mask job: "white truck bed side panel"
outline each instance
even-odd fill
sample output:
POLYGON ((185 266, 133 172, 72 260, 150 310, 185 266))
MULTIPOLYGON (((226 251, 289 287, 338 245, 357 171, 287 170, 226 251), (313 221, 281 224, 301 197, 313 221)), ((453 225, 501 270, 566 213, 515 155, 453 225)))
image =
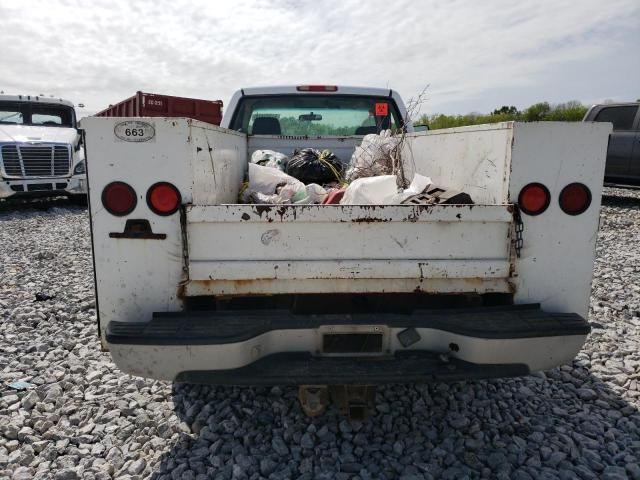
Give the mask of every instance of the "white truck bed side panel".
POLYGON ((413 175, 413 171, 432 178, 435 184, 467 192, 477 204, 500 204, 507 203, 513 121, 487 125, 482 125, 408 134, 402 154, 406 164, 409 180, 413 175))
POLYGON ((239 188, 244 178, 244 174, 247 168, 247 138, 244 134, 197 122, 192 126, 192 141, 195 147, 195 154, 192 166, 193 172, 193 204, 207 204, 236 203, 238 195, 239 188))
POLYGON ((146 201, 147 189, 156 182, 165 181, 174 184, 181 193, 183 203, 192 203, 194 199, 229 201, 235 200, 246 160, 246 139, 243 135, 189 119, 167 118, 136 118, 154 125, 155 136, 147 142, 128 142, 118 139, 114 134, 114 125, 129 118, 101 117, 90 117, 83 120, 88 150, 89 190, 99 317, 102 331, 111 320, 130 321, 148 321, 154 311, 177 311, 182 309, 182 301, 177 295, 184 278, 183 246, 179 212, 168 216, 158 216, 150 210, 146 201), (114 181, 125 181, 137 192, 137 206, 131 214, 123 217, 113 216, 103 208, 101 197, 104 186, 114 181), (110 238, 110 232, 123 232, 127 219, 144 219, 150 222, 153 233, 166 234, 165 240, 110 238), (210 158, 209 145, 215 154, 210 158))
POLYGON ((150 186, 159 181, 169 181, 179 189, 184 201, 191 201, 192 181, 189 169, 184 167, 184 158, 191 158, 192 145, 189 140, 190 126, 182 119, 147 118, 139 119, 151 123, 155 129, 155 137, 149 141, 136 143, 119 140, 114 134, 114 125, 129 118, 90 117, 83 120, 88 151, 89 189, 97 291, 97 305, 102 333, 111 320, 149 321, 154 310, 181 310, 181 304, 176 295, 183 273, 181 229, 178 214, 167 217, 155 215, 146 204, 146 192, 150 186), (125 217, 116 217, 107 212, 102 205, 101 196, 104 186, 113 181, 126 181, 137 193, 137 206, 131 214, 125 217), (166 240, 116 239, 108 237, 111 232, 123 232, 128 218, 149 220, 153 233, 167 234, 166 240), (175 163, 180 163, 183 168, 175 168, 175 163))
POLYGON ((547 186, 551 194, 551 202, 547 210, 539 216, 522 215, 524 227, 521 258, 516 261, 516 276, 514 280, 517 287, 515 297, 516 303, 540 302, 546 311, 575 312, 587 318, 600 209, 608 135, 611 131, 611 124, 591 123, 542 122, 542 123, 515 124, 510 189, 510 198, 516 202, 520 191, 528 183, 539 182, 547 186), (584 183, 592 192, 592 201, 588 211, 576 216, 567 215, 559 207, 559 196, 563 187, 574 182, 584 183))

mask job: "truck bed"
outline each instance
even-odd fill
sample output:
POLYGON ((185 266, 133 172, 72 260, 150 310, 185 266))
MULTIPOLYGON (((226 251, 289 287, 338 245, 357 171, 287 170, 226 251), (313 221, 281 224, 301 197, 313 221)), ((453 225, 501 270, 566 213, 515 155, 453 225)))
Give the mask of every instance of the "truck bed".
POLYGON ((340 295, 362 296, 427 297, 448 300, 466 297, 500 298, 500 305, 540 303, 543 312, 576 313, 586 319, 606 142, 611 127, 601 124, 534 123, 522 124, 505 123, 408 134, 403 152, 408 171, 431 177, 435 183, 470 193, 475 205, 418 207, 409 205, 345 206, 327 205, 249 205, 236 203, 252 149, 276 142, 282 147, 303 142, 310 147, 351 149, 358 140, 319 139, 258 138, 188 119, 141 118, 154 127, 155 137, 145 142, 126 142, 114 136, 114 127, 125 118, 91 118, 86 120, 92 231, 102 339, 110 322, 150 322, 154 312, 187 312, 201 303, 216 306, 222 302, 237 305, 243 302, 298 301, 299 297, 321 297, 329 305, 340 295), (103 208, 101 195, 107 183, 123 180, 137 193, 137 208, 127 217, 114 216, 103 208), (540 216, 521 215, 522 224, 513 220, 519 192, 530 182, 541 182, 551 191, 549 209, 540 216), (155 182, 171 182, 181 193, 181 210, 169 216, 156 215, 147 205, 145 194, 155 182), (574 181, 589 186, 593 200, 587 211, 574 217, 561 211, 558 201, 561 190, 574 181), (129 220, 147 222, 154 237, 122 237, 129 220))

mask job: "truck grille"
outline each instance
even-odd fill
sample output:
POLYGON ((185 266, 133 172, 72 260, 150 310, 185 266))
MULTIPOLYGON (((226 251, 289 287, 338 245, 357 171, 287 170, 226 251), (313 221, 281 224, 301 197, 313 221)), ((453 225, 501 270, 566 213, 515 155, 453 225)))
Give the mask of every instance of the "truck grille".
POLYGON ((2 163, 7 176, 16 177, 32 177, 65 176, 69 174, 71 163, 71 152, 69 146, 65 145, 3 145, 0 150, 2 163))

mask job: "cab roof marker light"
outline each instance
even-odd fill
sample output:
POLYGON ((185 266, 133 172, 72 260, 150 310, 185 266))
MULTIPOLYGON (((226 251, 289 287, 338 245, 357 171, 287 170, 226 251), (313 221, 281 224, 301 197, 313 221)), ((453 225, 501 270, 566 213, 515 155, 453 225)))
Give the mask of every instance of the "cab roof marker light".
POLYGON ((322 92, 336 92, 338 89, 338 87, 334 85, 300 85, 295 88, 299 91, 322 92))

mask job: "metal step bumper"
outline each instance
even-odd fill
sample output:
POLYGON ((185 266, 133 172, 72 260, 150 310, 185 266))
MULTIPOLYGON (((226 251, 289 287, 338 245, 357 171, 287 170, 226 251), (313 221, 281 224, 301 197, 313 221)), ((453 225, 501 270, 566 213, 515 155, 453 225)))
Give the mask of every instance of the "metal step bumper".
POLYGON ((158 312, 149 323, 111 322, 106 330, 106 339, 115 362, 125 372, 148 377, 188 382, 222 384, 376 383, 429 381, 435 379, 452 380, 520 375, 536 370, 550 368, 573 359, 583 344, 590 329, 588 322, 577 314, 548 313, 534 304, 476 309, 416 311, 410 314, 352 314, 298 315, 285 311, 232 311, 158 312))

